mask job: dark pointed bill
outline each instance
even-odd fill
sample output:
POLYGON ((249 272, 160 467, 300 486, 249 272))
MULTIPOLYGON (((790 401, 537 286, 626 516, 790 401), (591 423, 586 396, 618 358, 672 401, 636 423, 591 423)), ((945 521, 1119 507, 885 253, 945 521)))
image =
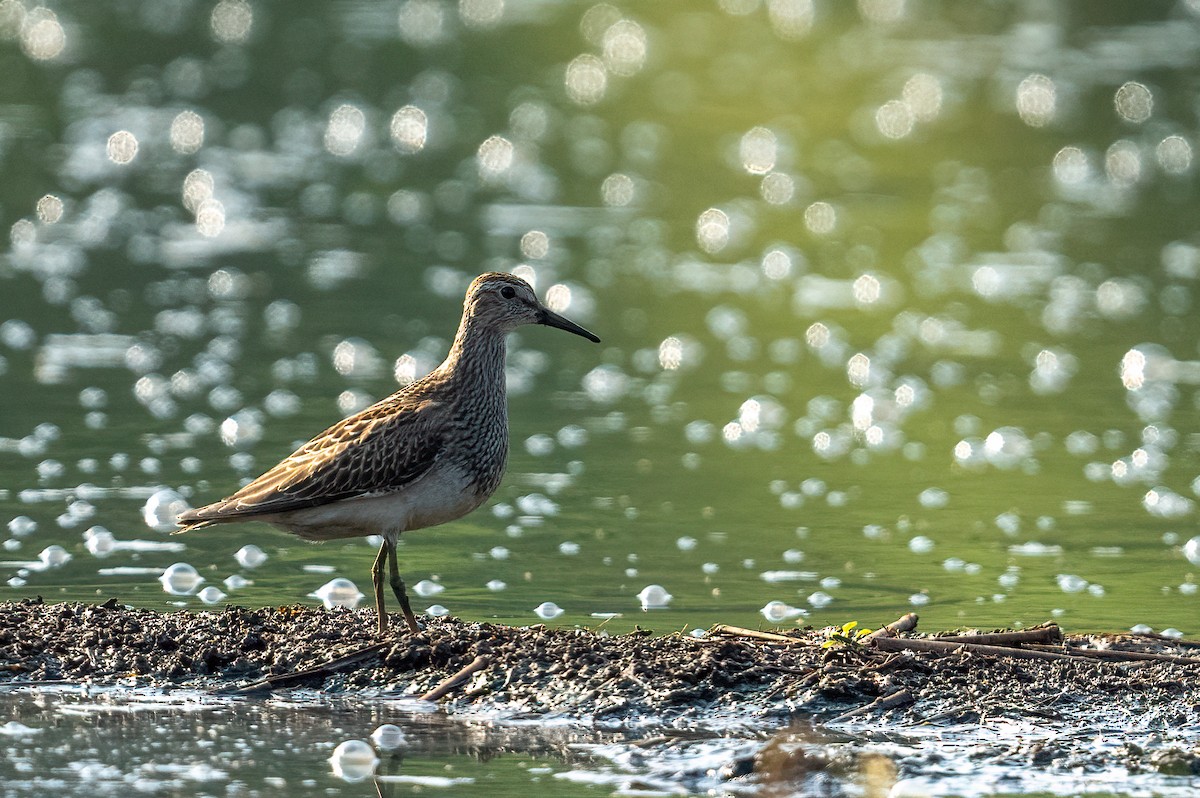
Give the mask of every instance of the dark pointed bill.
POLYGON ((539 324, 558 328, 576 334, 596 343, 600 343, 600 338, 594 334, 564 317, 549 310, 543 307, 540 312, 539 324))

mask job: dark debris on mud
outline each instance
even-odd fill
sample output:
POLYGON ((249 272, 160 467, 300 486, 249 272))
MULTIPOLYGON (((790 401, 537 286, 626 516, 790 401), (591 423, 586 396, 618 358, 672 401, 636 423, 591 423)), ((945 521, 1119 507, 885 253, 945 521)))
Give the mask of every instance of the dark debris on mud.
MULTIPOLYGON (((399 628, 387 641, 376 638, 373 612, 298 607, 165 612, 125 607, 114 600, 98 605, 27 600, 0 604, 0 687, 51 682, 224 691, 297 687, 340 695, 421 697, 441 684, 450 709, 496 709, 513 715, 562 716, 620 722, 653 716, 665 722, 721 718, 770 729, 801 720, 885 720, 890 724, 981 722, 999 717, 1069 722, 1103 721, 1105 725, 1144 730, 1179 728, 1200 723, 1200 645, 1125 635, 1067 636, 1066 645, 1157 654, 1163 658, 1117 661, 1078 658, 1024 659, 961 648, 947 651, 882 650, 873 644, 822 647, 828 636, 812 629, 754 638, 729 632, 701 637, 639 633, 611 636, 587 630, 508 626, 447 619, 426 619, 427 629, 415 635, 399 628), (478 670, 451 687, 443 683, 472 662, 478 670), (343 657, 342 668, 325 667, 343 657)), ((909 634, 904 640, 939 640, 909 634)))

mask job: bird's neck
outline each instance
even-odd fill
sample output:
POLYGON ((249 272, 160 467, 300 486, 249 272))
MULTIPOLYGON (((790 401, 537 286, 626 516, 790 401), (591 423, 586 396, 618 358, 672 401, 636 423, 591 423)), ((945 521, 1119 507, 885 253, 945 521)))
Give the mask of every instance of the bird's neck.
POLYGON ((450 378, 460 383, 503 388, 505 379, 506 332, 473 323, 469 317, 464 316, 442 368, 450 378))

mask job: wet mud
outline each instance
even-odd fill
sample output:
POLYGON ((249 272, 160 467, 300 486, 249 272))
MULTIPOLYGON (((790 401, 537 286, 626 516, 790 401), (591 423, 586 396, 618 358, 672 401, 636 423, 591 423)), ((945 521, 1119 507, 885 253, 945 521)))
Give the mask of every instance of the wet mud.
POLYGON ((1121 767, 1126 773, 1149 772, 1175 776, 1200 776, 1200 643, 1126 634, 1064 635, 1053 625, 1034 643, 1028 630, 979 640, 1011 640, 997 647, 898 630, 889 640, 836 640, 830 645, 830 630, 796 630, 781 634, 719 627, 702 638, 644 633, 610 635, 590 630, 511 626, 430 618, 420 635, 396 628, 385 641, 376 638, 373 612, 293 607, 169 613, 127 607, 114 600, 101 605, 24 602, 0 603, 0 689, 58 683, 199 690, 252 696, 299 689, 324 695, 370 699, 425 696, 453 714, 489 713, 508 719, 563 719, 600 727, 664 728, 660 747, 686 750, 712 730, 760 741, 751 751, 724 764, 721 778, 751 780, 782 771, 826 772, 858 768, 857 755, 837 742, 877 739, 902 748, 932 729, 993 729, 1006 724, 1050 733, 998 737, 978 750, 993 763, 1064 769, 1121 767), (1096 745, 1088 733, 1124 736, 1117 744, 1096 745), (908 646, 942 646, 933 651, 908 646))

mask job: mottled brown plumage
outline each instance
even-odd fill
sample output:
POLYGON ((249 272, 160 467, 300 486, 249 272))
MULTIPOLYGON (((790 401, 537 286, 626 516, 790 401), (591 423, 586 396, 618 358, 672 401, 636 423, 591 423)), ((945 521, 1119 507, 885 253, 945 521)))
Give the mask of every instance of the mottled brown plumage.
POLYGON ((380 534, 384 539, 372 571, 381 635, 386 631, 382 573, 385 562, 389 566, 390 582, 411 629, 417 629, 396 561, 396 541, 400 533, 455 520, 479 506, 494 492, 503 474, 508 448, 504 363, 506 333, 524 324, 541 324, 561 328, 598 342, 598 337, 541 305, 526 282, 506 273, 485 273, 474 280, 467 291, 462 319, 449 355, 436 370, 364 410, 331 426, 265 473, 224 500, 180 514, 181 532, 229 522, 263 521, 312 541, 380 534))

